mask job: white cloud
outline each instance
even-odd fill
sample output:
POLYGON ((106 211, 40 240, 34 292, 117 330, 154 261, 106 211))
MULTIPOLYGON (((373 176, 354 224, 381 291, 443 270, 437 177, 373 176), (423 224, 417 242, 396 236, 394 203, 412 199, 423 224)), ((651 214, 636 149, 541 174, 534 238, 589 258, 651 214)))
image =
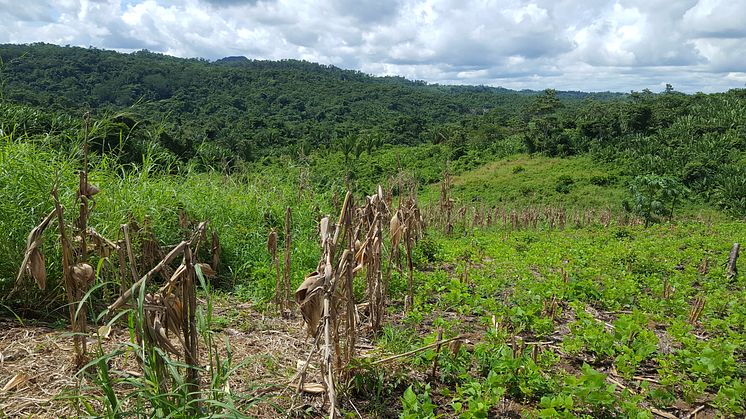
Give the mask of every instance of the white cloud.
POLYGON ((539 89, 550 87, 577 90, 657 90, 667 82, 684 91, 717 90, 743 86, 746 69, 746 2, 729 0, 619 0, 608 2, 592 0, 131 0, 42 0, 20 3, 14 0, 0 0, 0 21, 4 22, 0 42, 24 43, 47 42, 131 51, 144 48, 177 56, 216 59, 233 54, 262 59, 299 58, 382 75, 398 75, 440 83, 468 83, 539 89))
POLYGON ((746 2, 730 0, 700 0, 697 4, 685 13, 683 19, 683 23, 690 31, 699 36, 705 37, 726 38, 742 38, 746 37, 746 23, 743 18, 746 18, 746 2))

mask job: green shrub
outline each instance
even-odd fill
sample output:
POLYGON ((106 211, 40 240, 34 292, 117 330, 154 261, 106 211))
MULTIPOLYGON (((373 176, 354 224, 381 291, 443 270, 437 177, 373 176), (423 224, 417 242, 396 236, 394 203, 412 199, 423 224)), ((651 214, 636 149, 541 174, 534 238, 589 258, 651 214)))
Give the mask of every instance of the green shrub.
POLYGON ((558 179, 555 185, 555 190, 559 193, 565 194, 569 193, 571 189, 575 182, 571 176, 567 175, 561 175, 558 179))

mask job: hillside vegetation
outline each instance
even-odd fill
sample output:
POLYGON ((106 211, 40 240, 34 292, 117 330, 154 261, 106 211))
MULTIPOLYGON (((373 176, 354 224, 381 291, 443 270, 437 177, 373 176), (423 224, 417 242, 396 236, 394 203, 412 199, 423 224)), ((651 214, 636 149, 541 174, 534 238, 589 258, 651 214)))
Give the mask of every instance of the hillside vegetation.
MULTIPOLYGON (((741 88, 726 93, 686 95, 669 88, 659 94, 646 91, 622 95, 569 92, 517 92, 499 88, 431 85, 388 77, 380 78, 327 66, 295 61, 268 62, 234 59, 213 62, 175 58, 143 51, 131 55, 99 50, 37 44, 0 46, 2 99, 0 129, 16 137, 51 133, 60 134, 50 139, 76 135, 84 111, 91 111, 96 119, 108 121, 107 132, 94 140, 94 149, 114 156, 121 163, 138 163, 153 147, 173 157, 173 161, 231 172, 248 163, 285 164, 282 155, 315 169, 316 185, 325 185, 335 178, 365 190, 402 169, 408 170, 423 185, 440 179, 448 160, 454 173, 475 168, 494 159, 521 152, 557 157, 588 154, 596 163, 614 162, 620 173, 631 177, 652 175, 670 178, 688 189, 687 197, 718 206, 737 215, 746 213, 746 156, 746 92, 741 88), (410 145, 420 150, 415 159, 405 157, 411 152, 410 145)), ((64 140, 51 145, 59 149, 70 143, 64 140)))

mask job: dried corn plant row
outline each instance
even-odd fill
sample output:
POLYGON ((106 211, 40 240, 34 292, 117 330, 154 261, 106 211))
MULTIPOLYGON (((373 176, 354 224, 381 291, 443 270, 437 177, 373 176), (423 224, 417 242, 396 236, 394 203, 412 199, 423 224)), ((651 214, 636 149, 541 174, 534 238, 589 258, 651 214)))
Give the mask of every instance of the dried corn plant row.
POLYGON ((451 218, 452 211, 455 201, 450 197, 450 193, 452 186, 452 181, 447 166, 444 172, 444 178, 441 183, 440 196, 438 207, 440 215, 439 219, 444 228, 444 232, 446 235, 450 235, 453 229, 451 218))
MULTIPOLYGON (((93 254, 102 259, 116 253, 119 259, 119 274, 123 283, 127 277, 126 268, 127 252, 131 263, 131 274, 136 272, 127 224, 122 226, 124 240, 117 244, 87 226, 87 219, 93 206, 89 206, 93 192, 99 192, 97 188, 82 182, 78 194, 78 201, 84 200, 79 217, 74 226, 68 226, 64 219, 64 209, 59 200, 56 190, 51 191, 55 207, 28 236, 26 253, 17 278, 16 287, 20 286, 24 274, 29 273, 40 289, 46 288, 46 271, 42 252, 43 234, 56 216, 61 241, 63 278, 73 335, 74 363, 78 368, 86 363, 87 310, 83 309, 84 299, 95 280, 95 272, 88 259, 93 254)), ((170 263, 178 254, 183 254, 185 260, 192 257, 192 248, 198 251, 200 241, 205 239, 206 223, 201 223, 190 241, 180 243, 144 276, 127 288, 123 286, 121 296, 106 310, 110 312, 124 305, 148 279, 159 273, 167 278, 166 284, 155 294, 148 294, 143 302, 145 314, 144 336, 147 342, 171 353, 177 352, 168 339, 169 330, 176 335, 182 333, 185 337, 179 339, 184 353, 184 360, 190 365, 196 365, 195 358, 192 354, 196 354, 196 332, 194 328, 194 314, 196 302, 194 282, 194 263, 183 262, 177 272, 171 272, 170 263)), ((211 254, 214 264, 219 259, 219 244, 214 232, 211 254)), ((212 278, 216 274, 211 265, 197 263, 201 271, 207 277, 212 278)))
POLYGON ((281 310, 285 310, 289 308, 291 287, 290 274, 291 276, 291 264, 292 242, 292 211, 290 207, 287 207, 285 215, 284 247, 284 265, 282 287, 281 292, 278 293, 278 299, 281 299, 281 310))
POLYGON ((290 306, 291 272, 292 242, 292 209, 287 207, 285 213, 284 238, 284 255, 282 268, 280 265, 278 254, 279 237, 275 228, 271 229, 268 235, 267 242, 267 249, 271 258, 270 269, 274 268, 276 271, 276 279, 275 292, 273 302, 282 315, 289 315, 290 306))
MULTIPOLYGON (((346 381, 350 372, 348 366, 355 356, 355 344, 358 338, 360 319, 360 314, 354 300, 353 289, 354 277, 361 271, 365 271, 367 302, 359 306, 367 307, 371 331, 376 334, 381 329, 386 306, 386 279, 391 268, 397 261, 400 246, 404 247, 409 267, 410 301, 413 290, 412 248, 415 242, 423 233, 423 219, 414 197, 400 199, 399 207, 392 216, 383 188, 379 186, 376 194, 366 197, 364 205, 356 208, 353 204, 352 194, 348 192, 342 205, 339 217, 333 227, 328 216, 320 220, 320 242, 322 253, 316 269, 307 276, 295 293, 295 297, 298 304, 309 334, 315 341, 308 357, 309 361, 316 354, 320 354, 322 382, 330 405, 329 417, 337 416, 336 383, 341 380, 346 381), (387 274, 383 270, 384 252, 389 246, 387 274), (384 226, 388 226, 390 243, 386 245, 384 226)), ((299 373, 298 392, 309 385, 305 383, 308 360, 299 373)))
MULTIPOLYGON (((328 217, 321 218, 320 227, 320 239, 322 254, 316 270, 309 274, 294 294, 307 327, 308 333, 316 338, 316 342, 309 355, 309 359, 319 351, 321 355, 321 372, 323 383, 329 402, 329 418, 337 417, 336 382, 339 374, 354 356, 355 326, 355 314, 348 311, 355 309, 350 292, 354 269, 351 265, 355 253, 352 226, 353 209, 352 204, 352 194, 347 192, 339 217, 332 235, 328 217), (343 236, 347 236, 347 246, 338 248, 338 244, 345 241, 343 236), (318 343, 324 343, 320 348, 318 343)), ((297 390, 304 387, 305 372, 308 361, 301 372, 297 390)))
POLYGON ((392 250, 391 254, 392 258, 398 258, 399 252, 399 245, 403 244, 408 267, 407 288, 407 296, 405 300, 405 311, 409 311, 413 307, 414 291, 414 270, 412 256, 413 249, 416 242, 424 233, 424 222, 415 198, 412 196, 400 201, 399 207, 390 222, 390 230, 392 250))
POLYGON ((439 202, 437 208, 430 207, 423 218, 433 223, 441 223, 443 229, 446 234, 453 233, 455 223, 461 232, 466 233, 475 229, 488 228, 499 226, 505 229, 518 230, 545 228, 563 230, 568 227, 581 228, 589 226, 599 226, 608 227, 612 225, 623 226, 630 226, 641 225, 645 223, 639 218, 626 213, 616 214, 610 209, 598 210, 594 209, 576 210, 570 210, 559 207, 529 207, 521 209, 495 207, 489 208, 461 206, 456 212, 455 220, 451 219, 451 208, 455 204, 455 200, 450 199, 445 202, 439 202))
POLYGON ((390 219, 390 211, 382 189, 380 185, 376 194, 366 197, 366 205, 358 210, 359 220, 356 232, 356 252, 355 256, 356 270, 366 266, 366 295, 368 302, 367 306, 369 315, 371 331, 377 334, 381 329, 386 303, 386 294, 382 266, 383 244, 383 230, 384 220, 390 219), (363 240, 357 239, 364 234, 363 240))

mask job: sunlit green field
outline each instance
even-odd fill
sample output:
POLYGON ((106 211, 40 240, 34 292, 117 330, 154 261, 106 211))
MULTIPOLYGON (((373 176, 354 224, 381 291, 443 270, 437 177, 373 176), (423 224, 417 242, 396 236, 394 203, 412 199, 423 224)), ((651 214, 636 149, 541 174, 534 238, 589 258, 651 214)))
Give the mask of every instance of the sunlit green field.
MULTIPOLYGON (((446 338, 462 334, 471 341, 454 352, 445 349, 439 356, 435 377, 431 377, 434 348, 402 363, 400 371, 383 379, 388 383, 398 383, 402 403, 405 417, 484 417, 511 412, 531 417, 651 417, 650 409, 675 410, 682 416, 701 406, 718 415, 741 415, 746 401, 746 388, 743 383, 746 330, 746 294, 743 279, 727 280, 724 265, 733 242, 746 237, 746 224, 731 222, 712 225, 688 223, 642 227, 589 227, 584 229, 511 231, 501 228, 474 232, 462 237, 447 238, 435 233, 418 246, 417 292, 415 309, 385 332, 378 344, 396 353, 433 341, 439 328, 446 338), (705 305, 695 320, 690 316, 697 301, 705 305), (428 377, 405 385, 406 377, 428 377)), ((385 407, 387 394, 368 394, 361 386, 360 392, 385 407)))

